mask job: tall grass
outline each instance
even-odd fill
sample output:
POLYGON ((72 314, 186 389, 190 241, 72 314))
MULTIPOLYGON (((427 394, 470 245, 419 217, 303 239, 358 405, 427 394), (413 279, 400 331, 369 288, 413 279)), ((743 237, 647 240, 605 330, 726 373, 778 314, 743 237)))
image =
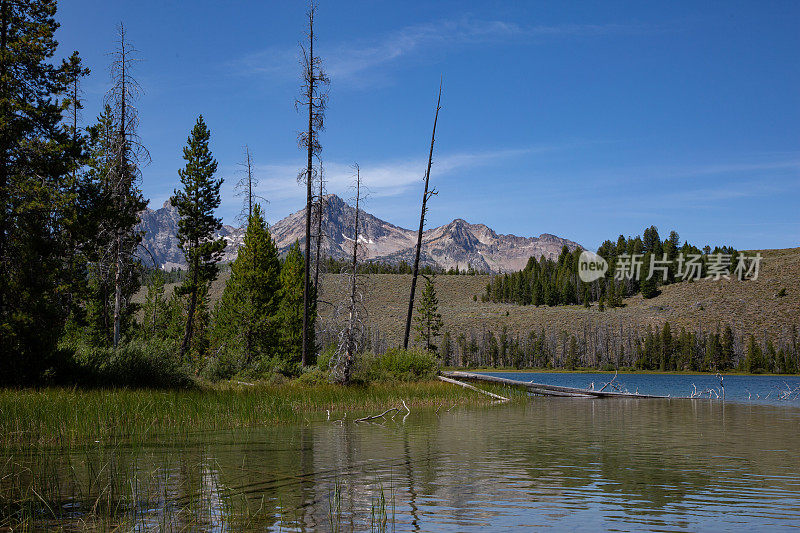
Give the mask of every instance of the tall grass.
MULTIPOLYGON (((83 390, 56 388, 37 390, 0 390, 0 529, 75 528, 181 530, 212 525, 217 529, 265 528, 279 522, 289 526, 292 517, 284 515, 284 508, 248 497, 246 490, 231 491, 218 481, 221 468, 203 455, 206 431, 240 428, 310 422, 351 424, 359 416, 406 405, 412 410, 486 404, 486 397, 445 383, 429 382, 383 383, 346 387, 324 383, 311 386, 300 383, 241 385, 230 384, 202 390, 83 390)), ((386 530, 388 501, 394 509, 393 495, 387 499, 382 490, 371 502, 371 528, 386 530)), ((342 510, 333 486, 331 524, 341 524, 342 510)))
POLYGON ((0 452, 33 444, 67 446, 98 441, 104 444, 133 443, 157 440, 166 442, 184 439, 187 435, 196 432, 321 420, 346 412, 355 415, 392 407, 400 407, 404 400, 409 407, 449 407, 456 403, 476 405, 488 403, 482 395, 466 393, 458 387, 435 381, 420 382, 378 383, 345 387, 324 383, 309 385, 300 383, 240 385, 228 384, 197 390, 155 390, 101 389, 89 390, 58 388, 22 390, 0 389, 0 452))

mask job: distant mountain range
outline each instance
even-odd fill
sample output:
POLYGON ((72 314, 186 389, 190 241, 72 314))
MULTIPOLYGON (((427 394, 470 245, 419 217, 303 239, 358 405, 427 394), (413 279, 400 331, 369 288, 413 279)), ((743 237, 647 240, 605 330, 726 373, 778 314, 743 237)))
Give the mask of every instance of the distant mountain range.
MULTIPOLYGON (((421 258, 422 265, 440 266, 446 269, 457 266, 464 270, 470 265, 477 270, 492 272, 507 272, 523 269, 530 256, 556 258, 565 244, 572 251, 580 246, 575 242, 546 233, 533 238, 498 234, 484 224, 472 224, 457 218, 451 223, 424 231, 421 258)), ((401 228, 360 210, 359 219, 360 231, 358 238, 366 250, 367 259, 395 263, 402 261, 413 263, 417 231, 401 228)), ((178 218, 177 209, 167 202, 158 210, 147 209, 141 213, 141 227, 145 232, 143 242, 160 266, 167 269, 184 267, 185 263, 177 241, 178 218)), ((356 210, 336 195, 327 195, 323 222, 323 254, 336 258, 345 258, 352 252, 351 243, 357 237, 352 233, 356 210)), ((305 209, 301 209, 271 226, 270 231, 281 253, 285 253, 295 241, 304 242, 305 222, 305 209)), ((233 261, 243 241, 244 229, 226 225, 217 233, 228 242, 222 261, 233 261)), ((150 262, 150 257, 144 257, 145 262, 150 262)))

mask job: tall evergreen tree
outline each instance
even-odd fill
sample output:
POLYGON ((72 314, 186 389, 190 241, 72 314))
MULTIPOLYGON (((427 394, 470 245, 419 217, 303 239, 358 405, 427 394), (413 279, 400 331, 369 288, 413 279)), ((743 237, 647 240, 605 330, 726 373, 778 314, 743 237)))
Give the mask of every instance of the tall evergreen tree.
POLYGON ((231 265, 231 276, 226 285, 216 313, 215 329, 226 343, 230 343, 240 357, 239 364, 246 369, 258 358, 276 354, 279 334, 278 314, 280 281, 280 263, 277 249, 262 214, 260 205, 254 204, 242 245, 236 259, 231 265))
MULTIPOLYGON (((290 248, 280 272, 280 294, 278 315, 280 324, 279 339, 281 353, 284 360, 291 364, 300 364, 302 359, 304 302, 303 297, 304 272, 305 266, 303 257, 298 243, 296 241, 290 248)), ((315 308, 312 308, 312 319, 315 314, 315 308)))
POLYGON ((744 363, 744 370, 751 373, 754 373, 762 371, 764 367, 763 356, 761 348, 756 341, 754 336, 751 334, 748 341, 744 363))
POLYGON ((202 298, 198 298, 216 277, 218 272, 217 264, 225 247, 224 238, 213 239, 214 232, 222 228, 221 219, 214 217, 214 211, 220 205, 220 189, 223 179, 213 179, 217 169, 217 162, 213 157, 209 148, 210 132, 201 115, 194 126, 183 150, 183 157, 186 162, 185 168, 178 171, 184 190, 175 190, 171 202, 177 209, 180 217, 178 233, 179 246, 184 253, 189 270, 184 282, 177 290, 178 294, 189 296, 184 337, 180 351, 183 360, 192 343, 193 325, 198 303, 203 303, 202 298))
POLYGON ((443 323, 441 315, 438 311, 438 300, 435 289, 435 276, 424 276, 426 282, 417 308, 415 329, 417 333, 417 340, 423 342, 427 351, 437 352, 437 347, 435 341, 440 334, 443 323))
POLYGON ((79 62, 64 62, 58 67, 51 62, 57 47, 54 34, 58 26, 54 18, 56 11, 56 0, 32 0, 24 1, 0 0, 0 355, 0 375, 5 380, 20 382, 34 380, 47 355, 52 352, 66 317, 67 267, 64 260, 66 245, 63 234, 69 198, 66 194, 67 178, 75 167, 80 148, 62 123, 68 75, 79 62))

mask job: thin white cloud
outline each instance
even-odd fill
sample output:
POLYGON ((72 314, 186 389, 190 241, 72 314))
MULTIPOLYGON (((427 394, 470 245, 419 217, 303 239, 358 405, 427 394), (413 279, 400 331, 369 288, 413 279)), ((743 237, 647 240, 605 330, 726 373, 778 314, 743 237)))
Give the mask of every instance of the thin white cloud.
MULTIPOLYGON (((325 65, 329 75, 338 82, 365 82, 356 78, 368 72, 409 57, 435 49, 439 50, 462 45, 524 41, 539 38, 568 37, 592 37, 617 33, 636 33, 644 31, 645 27, 613 24, 603 25, 575 24, 526 26, 504 21, 485 21, 462 18, 457 20, 449 20, 408 26, 387 34, 381 39, 353 44, 339 44, 327 47, 324 52, 325 65)), ((241 74, 260 75, 276 78, 295 78, 299 69, 299 49, 274 47, 250 54, 233 62, 233 68, 241 74)))
MULTIPOLYGON (((612 168, 599 168, 576 172, 564 178, 580 182, 590 182, 598 186, 627 188, 645 185, 649 187, 655 183, 660 183, 667 187, 675 187, 683 181, 695 181, 704 179, 715 180, 722 176, 737 177, 741 178, 756 175, 773 175, 789 173, 800 173, 800 153, 780 153, 778 158, 770 154, 751 154, 741 160, 709 163, 636 166, 612 168)), ((548 178, 552 181, 555 176, 541 176, 548 178)))
MULTIPOLYGON (((268 217, 272 222, 298 209, 304 203, 306 191, 304 184, 296 179, 305 166, 299 157, 295 163, 257 165, 254 173, 260 181, 255 193, 269 201, 268 217)), ((422 182, 427 163, 426 157, 382 161, 360 163, 363 185, 371 197, 388 197, 402 194, 422 182)), ((432 174, 435 181, 461 171, 532 153, 554 150, 558 146, 537 146, 520 149, 501 149, 489 151, 456 153, 433 158, 432 174)), ((336 161, 324 163, 324 167, 327 191, 346 198, 350 196, 355 174, 352 164, 336 161)), ((235 179, 227 179, 223 185, 221 211, 227 223, 232 224, 240 208, 241 200, 235 196, 235 179)))

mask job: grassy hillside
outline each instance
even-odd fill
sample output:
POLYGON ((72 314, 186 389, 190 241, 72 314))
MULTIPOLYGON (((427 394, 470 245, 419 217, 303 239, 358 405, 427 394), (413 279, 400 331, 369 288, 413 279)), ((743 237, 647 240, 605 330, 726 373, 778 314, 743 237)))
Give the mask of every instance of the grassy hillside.
MULTIPOLYGON (((538 307, 486 302, 480 300, 490 276, 437 276, 436 286, 445 327, 453 334, 488 329, 496 332, 507 326, 510 331, 523 333, 542 330, 580 334, 586 326, 608 325, 612 328, 637 326, 660 325, 667 321, 676 329, 713 331, 730 324, 738 335, 754 333, 760 340, 765 333, 773 338, 788 336, 791 328, 800 326, 800 248, 762 251, 763 259, 758 281, 715 281, 684 282, 662 287, 662 294, 647 301, 639 295, 626 299, 624 307, 599 312, 596 305, 588 309, 578 306, 538 307), (786 290, 785 297, 776 296, 782 288, 786 290)), ((376 325, 390 346, 401 343, 408 302, 411 275, 377 274, 363 277, 363 291, 370 322, 376 325)), ((320 299, 325 302, 341 302, 346 294, 346 275, 328 274, 323 277, 320 299)), ((218 299, 230 272, 224 271, 213 285, 211 293, 212 302, 218 299)), ((320 313, 323 319, 331 315, 331 306, 320 304, 320 313)), ((143 297, 143 292, 137 296, 140 301, 143 297)))
MULTIPOLYGON (((755 281, 713 281, 685 282, 662 287, 662 294, 647 301, 639 295, 625 300, 625 307, 599 312, 596 305, 588 309, 578 306, 535 307, 479 301, 490 276, 438 276, 436 282, 441 312, 446 328, 455 334, 472 329, 479 331, 485 328, 498 331, 505 325, 512 331, 523 332, 545 329, 579 334, 586 325, 608 324, 612 326, 661 325, 667 320, 675 328, 714 330, 719 326, 730 325, 739 334, 769 335, 775 337, 787 335, 790 328, 800 326, 800 248, 760 251, 764 257, 759 279, 755 281), (786 289, 786 296, 776 296, 782 288, 786 289)), ((407 309, 411 275, 374 275, 364 278, 365 302, 372 322, 376 323, 391 345, 401 342, 407 309)), ((345 275, 328 275, 322 288, 321 300, 339 302, 345 295, 345 275)), ((324 318, 326 311, 323 305, 320 310, 324 318)))

